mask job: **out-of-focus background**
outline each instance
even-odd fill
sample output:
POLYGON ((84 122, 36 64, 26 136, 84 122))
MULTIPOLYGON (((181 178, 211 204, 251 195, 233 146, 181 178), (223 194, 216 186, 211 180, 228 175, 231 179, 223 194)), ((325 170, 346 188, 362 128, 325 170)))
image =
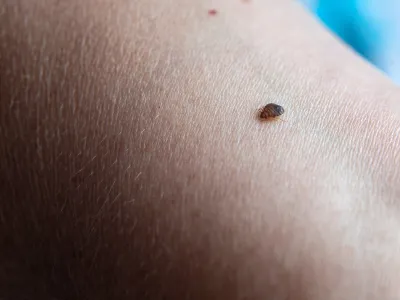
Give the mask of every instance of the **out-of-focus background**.
POLYGON ((396 83, 400 86, 400 0, 299 0, 304 4, 332 31, 362 56, 384 72, 396 83))

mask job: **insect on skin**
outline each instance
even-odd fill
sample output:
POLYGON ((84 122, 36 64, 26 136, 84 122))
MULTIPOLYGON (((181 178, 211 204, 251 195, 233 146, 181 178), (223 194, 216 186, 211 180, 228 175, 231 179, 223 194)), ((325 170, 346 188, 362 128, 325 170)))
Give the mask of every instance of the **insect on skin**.
POLYGON ((259 110, 259 118, 263 120, 268 120, 276 118, 283 114, 285 111, 283 107, 279 105, 273 103, 269 103, 259 110))

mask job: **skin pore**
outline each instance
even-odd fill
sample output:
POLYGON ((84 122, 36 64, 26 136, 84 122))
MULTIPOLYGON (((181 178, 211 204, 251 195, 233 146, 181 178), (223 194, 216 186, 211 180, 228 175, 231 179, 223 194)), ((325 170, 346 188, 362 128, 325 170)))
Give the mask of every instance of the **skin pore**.
POLYGON ((0 0, 0 299, 289 299, 400 299, 400 206, 400 93, 398 88, 383 75, 334 38, 294 1, 217 1, 117 0, 57 1, 0 0), (284 106, 283 122, 259 122, 256 117, 257 109, 270 102, 284 106), (217 14, 209 16, 208 9, 216 9, 217 14))

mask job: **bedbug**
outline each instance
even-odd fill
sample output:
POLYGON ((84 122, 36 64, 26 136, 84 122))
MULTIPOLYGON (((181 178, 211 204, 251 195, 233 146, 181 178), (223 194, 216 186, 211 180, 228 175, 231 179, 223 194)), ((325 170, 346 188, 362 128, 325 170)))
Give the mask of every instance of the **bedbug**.
POLYGON ((269 103, 259 110, 259 117, 264 120, 267 120, 272 119, 278 117, 284 113, 285 111, 283 107, 279 105, 273 103, 269 103))

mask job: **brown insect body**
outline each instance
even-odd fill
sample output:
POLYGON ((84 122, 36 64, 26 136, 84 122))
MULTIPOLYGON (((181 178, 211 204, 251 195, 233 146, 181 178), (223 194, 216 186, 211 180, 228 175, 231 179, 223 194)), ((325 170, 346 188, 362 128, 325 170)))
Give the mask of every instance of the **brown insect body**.
POLYGON ((260 113, 259 117, 262 119, 266 120, 268 119, 275 118, 283 114, 285 111, 283 107, 279 105, 272 103, 270 103, 266 105, 261 109, 260 108, 260 113))

